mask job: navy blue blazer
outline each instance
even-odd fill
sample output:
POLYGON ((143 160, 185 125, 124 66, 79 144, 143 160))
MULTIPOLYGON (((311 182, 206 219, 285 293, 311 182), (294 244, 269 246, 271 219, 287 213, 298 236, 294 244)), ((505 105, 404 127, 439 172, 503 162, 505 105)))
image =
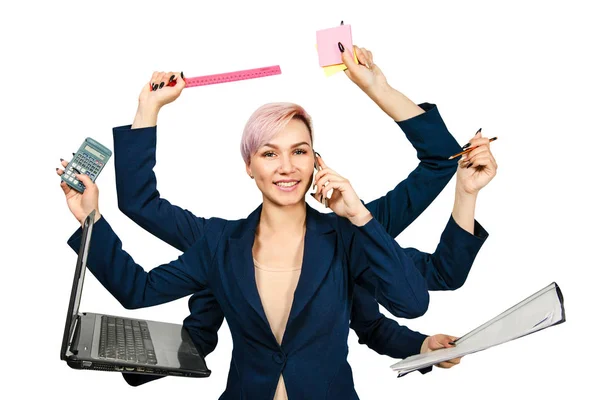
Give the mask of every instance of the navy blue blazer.
MULTIPOLYGON (((173 205, 160 197, 154 172, 157 135, 157 127, 133 129, 129 126, 113 128, 115 166, 118 202, 121 210, 136 223, 157 237, 182 251, 186 250, 203 235, 206 219, 173 205)), ((460 146, 447 129, 435 105, 426 103, 419 105, 426 113, 398 123, 417 152, 419 164, 406 178, 384 196, 365 205, 392 236, 397 236, 424 211, 446 186, 456 171, 458 160, 448 160, 448 155, 460 151, 460 146)), ((408 254, 427 278, 429 290, 453 290, 461 286, 465 281, 476 255, 487 237, 487 232, 476 222, 474 236, 465 231, 450 217, 436 251, 431 254, 412 249, 406 249, 408 254)), ((363 289, 357 286, 354 296, 350 326, 357 334, 360 342, 380 353, 396 358, 402 358, 418 353, 426 335, 411 330, 384 316, 379 310, 378 302, 363 289)), ((190 314, 183 323, 201 353, 205 356, 213 351, 218 341, 217 332, 223 321, 224 315, 210 289, 204 289, 190 297, 189 303, 190 314)), ((130 384, 136 385, 149 381, 148 377, 136 375, 126 378, 130 384)))
MULTIPOLYGON (((302 271, 281 345, 277 343, 262 307, 255 281, 252 250, 262 205, 245 219, 231 221, 215 218, 207 219, 204 235, 176 260, 147 272, 124 251, 120 241, 104 217, 96 222, 90 247, 87 266, 106 289, 127 309, 157 305, 186 296, 206 287, 211 289, 227 319, 234 345, 229 380, 221 399, 272 399, 279 377, 283 373, 289 399, 357 399, 347 358, 347 341, 354 283, 358 283, 396 317, 411 318, 423 315, 427 309, 429 297, 425 280, 412 260, 374 217, 361 228, 334 214, 320 214, 306 203, 306 230, 302 271)), ((68 241, 73 250, 80 246, 81 232, 80 227, 68 241)))

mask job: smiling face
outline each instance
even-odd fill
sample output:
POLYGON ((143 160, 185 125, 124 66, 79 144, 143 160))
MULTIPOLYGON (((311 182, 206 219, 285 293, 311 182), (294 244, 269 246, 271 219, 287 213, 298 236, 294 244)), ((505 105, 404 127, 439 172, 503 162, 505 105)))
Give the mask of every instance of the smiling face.
POLYGON ((315 162, 309 129, 301 119, 293 118, 287 125, 266 144, 258 148, 257 152, 250 158, 250 164, 246 166, 247 173, 254 177, 257 185, 263 194, 263 200, 281 206, 288 206, 303 202, 306 194, 312 183, 314 163, 315 162))

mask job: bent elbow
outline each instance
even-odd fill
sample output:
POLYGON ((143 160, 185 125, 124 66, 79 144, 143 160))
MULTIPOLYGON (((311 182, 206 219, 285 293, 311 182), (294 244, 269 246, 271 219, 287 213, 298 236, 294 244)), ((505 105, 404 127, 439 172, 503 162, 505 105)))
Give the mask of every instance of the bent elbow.
POLYGON ((449 291, 450 290, 456 290, 462 287, 466 281, 466 277, 463 279, 457 279, 451 280, 448 284, 449 291))
POLYGON ((122 299, 118 299, 119 303, 126 309, 129 310, 133 310, 141 308, 143 308, 143 305, 139 302, 135 301, 134 299, 128 298, 120 298, 122 299))
POLYGON ((415 294, 413 302, 405 307, 400 308, 398 307, 394 310, 389 310, 393 315, 399 318, 413 319, 420 317, 424 315, 428 309, 430 297, 429 296, 429 292, 425 291, 419 294, 415 294))
POLYGON ((419 295, 415 295, 415 299, 414 306, 412 310, 412 318, 417 318, 423 316, 427 312, 429 304, 430 298, 428 291, 424 291, 419 295))
POLYGON ((131 203, 126 201, 119 196, 118 197, 118 209, 129 218, 135 217, 138 214, 135 212, 135 208, 131 206, 131 203))

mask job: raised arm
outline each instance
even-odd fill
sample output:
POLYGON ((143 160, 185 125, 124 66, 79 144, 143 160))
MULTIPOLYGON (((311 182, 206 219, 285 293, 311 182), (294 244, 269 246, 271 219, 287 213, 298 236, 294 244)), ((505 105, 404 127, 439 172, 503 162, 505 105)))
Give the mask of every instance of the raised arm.
POLYGON ((342 53, 342 57, 347 67, 346 75, 390 117, 397 123, 417 152, 419 164, 406 178, 384 196, 366 204, 373 217, 377 219, 391 236, 396 237, 427 208, 446 186, 456 171, 457 160, 448 160, 449 156, 459 151, 460 147, 445 125, 436 106, 428 103, 418 106, 402 93, 390 86, 381 69, 374 63, 372 54, 369 50, 354 46, 360 65, 355 64, 347 50, 342 53))
POLYGON ((115 170, 118 204, 120 210, 137 224, 153 235, 183 252, 203 235, 207 219, 196 216, 189 211, 174 205, 161 197, 157 187, 157 180, 153 169, 156 164, 157 124, 158 113, 162 107, 178 98, 185 85, 184 80, 179 73, 159 73, 155 72, 150 82, 144 85, 139 97, 137 111, 132 125, 113 128, 115 170), (167 86, 171 76, 176 83, 174 86, 167 86))

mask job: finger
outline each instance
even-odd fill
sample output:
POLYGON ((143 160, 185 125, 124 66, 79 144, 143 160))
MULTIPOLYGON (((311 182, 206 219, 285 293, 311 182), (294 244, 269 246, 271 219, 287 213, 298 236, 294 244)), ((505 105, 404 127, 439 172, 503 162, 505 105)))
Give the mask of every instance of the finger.
POLYGON ((483 145, 489 145, 489 138, 482 138, 474 137, 469 141, 470 145, 469 147, 477 147, 483 145))
POLYGON ((76 174, 75 177, 84 185, 85 189, 89 189, 94 187, 95 185, 92 181, 90 177, 86 174, 76 174))
POLYGON ((170 71, 166 74, 167 80, 166 86, 175 86, 177 83, 177 79, 178 77, 176 73, 172 71, 170 71))
POLYGON ((482 136, 482 128, 480 128, 476 133, 474 137, 477 138, 481 138, 482 136))
POLYGON ((69 161, 62 159, 61 160, 61 164, 63 167, 67 167, 69 163, 69 161))
POLYGON ((156 83, 158 86, 156 90, 162 89, 167 82, 166 79, 168 79, 165 72, 161 72, 158 76, 157 78, 157 82, 156 83))
POLYGON ((348 73, 352 74, 359 70, 360 70, 360 68, 354 61, 353 55, 350 53, 352 53, 352 49, 347 49, 345 48, 343 52, 341 53, 342 61, 347 68, 346 72, 348 76, 348 73))
POLYGON ((57 175, 58 175, 60 176, 64 174, 64 170, 57 168, 56 167, 56 171, 57 175))
POLYGON ((474 149, 470 151, 464 155, 466 160, 473 158, 474 156, 482 153, 487 152, 489 153, 490 149, 489 148, 489 144, 484 144, 477 146, 473 146, 470 148, 474 149))
POLYGON ((330 180, 327 186, 323 187, 320 194, 322 199, 326 198, 328 193, 332 190, 337 190, 341 193, 343 193, 348 187, 349 183, 347 180, 343 179, 333 179, 335 180, 330 180))
POLYGON ((329 167, 327 167, 320 170, 315 174, 314 183, 313 187, 317 185, 318 181, 321 180, 324 175, 329 174, 340 175, 329 167))
POLYGON ((368 69, 370 64, 368 58, 366 51, 358 46, 354 46, 359 63, 360 64, 366 66, 368 69))
POLYGON ((487 154, 482 154, 478 155, 470 160, 471 167, 479 167, 479 166, 492 168, 492 162, 489 153, 487 154))
POLYGON ((328 169, 315 181, 316 190, 315 193, 317 194, 321 192, 323 188, 327 186, 329 181, 333 179, 341 179, 341 177, 333 172, 332 170, 328 169))
POLYGON ((316 193, 320 193, 324 194, 323 190, 329 191, 331 182, 335 180, 336 181, 340 181, 344 180, 342 177, 336 174, 329 173, 322 177, 321 178, 317 184, 317 188, 316 193))
POLYGON ((364 50, 366 50, 368 62, 371 67, 374 64, 372 52, 366 49, 364 50))
POLYGON ((439 368, 443 368, 446 369, 450 368, 455 365, 454 364, 447 362, 442 362, 438 364, 435 365, 438 366, 439 368))
POLYGON ((450 344, 453 340, 451 336, 445 335, 440 341, 440 342, 445 348, 449 348, 454 347, 452 346, 454 345, 450 344))
POLYGON ((150 90, 153 91, 155 86, 158 79, 159 72, 158 71, 154 71, 151 78, 150 83, 150 90))
POLYGON ((176 74, 176 78, 177 82, 176 87, 183 89, 183 86, 184 88, 186 84, 185 79, 183 72, 179 72, 181 73, 176 74))
POLYGON ((66 197, 67 196, 68 196, 70 191, 73 189, 63 181, 61 179, 60 186, 62 190, 66 197))
POLYGON ((460 357, 456 358, 446 361, 451 364, 456 365, 460 364, 461 358, 463 357, 460 357))
POLYGON ((327 166, 323 160, 322 157, 318 156, 317 157, 317 161, 316 159, 318 166, 319 166, 323 169, 327 168, 327 166))

